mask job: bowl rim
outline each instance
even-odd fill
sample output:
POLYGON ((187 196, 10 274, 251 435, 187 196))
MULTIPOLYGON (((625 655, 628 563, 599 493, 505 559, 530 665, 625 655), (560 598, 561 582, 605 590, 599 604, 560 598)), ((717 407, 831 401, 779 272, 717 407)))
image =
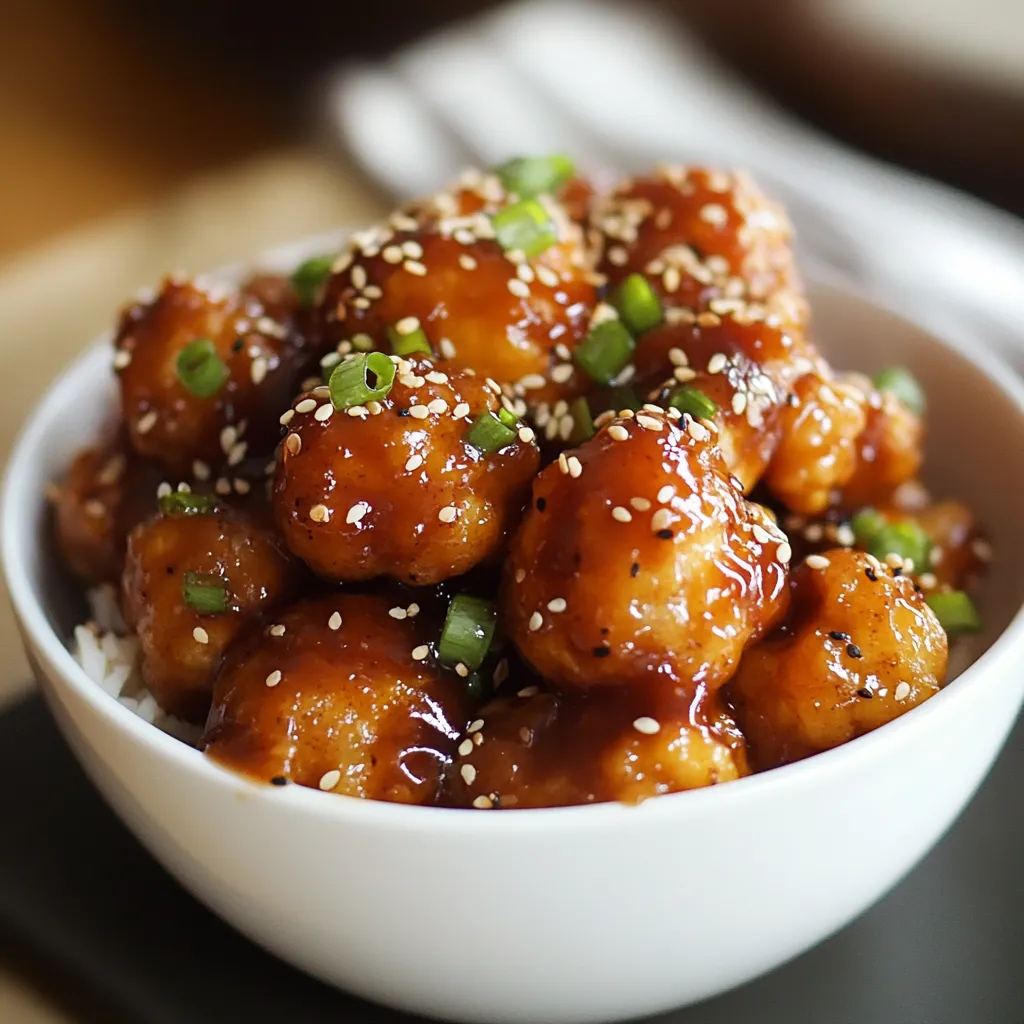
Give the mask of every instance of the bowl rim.
MULTIPOLYGON (((81 378, 98 375, 101 361, 109 367, 111 332, 107 331, 80 353, 48 387, 20 430, 11 450, 0 499, 0 557, 11 602, 26 643, 36 646, 56 672, 46 674, 56 686, 69 689, 110 727, 202 783, 277 805, 283 801, 293 809, 343 824, 365 824, 394 829, 432 831, 442 827, 461 834, 497 829, 549 831, 553 828, 602 829, 680 814, 700 812, 711 800, 725 807, 763 799, 779 791, 798 791, 829 777, 856 772, 858 764, 894 748, 909 730, 922 731, 930 719, 955 713, 960 703, 976 699, 977 691, 998 674, 996 663, 1024 655, 1024 602, 1006 626, 972 664, 931 699, 883 727, 807 759, 711 787, 659 796, 634 806, 612 802, 563 807, 518 809, 512 814, 469 813, 471 809, 407 805, 323 793, 300 785, 276 787, 239 775, 134 714, 88 676, 51 625, 41 599, 29 578, 26 554, 37 542, 33 534, 43 494, 28 502, 24 498, 38 455, 70 399, 81 400, 81 378)), ((846 282, 826 273, 808 275, 813 286, 839 292, 872 306, 969 363, 1015 407, 1024 433, 1024 381, 995 353, 935 333, 846 282)), ((342 235, 334 231, 275 249, 244 266, 281 266, 342 235)), ((201 276, 218 281, 238 273, 241 263, 201 276)))

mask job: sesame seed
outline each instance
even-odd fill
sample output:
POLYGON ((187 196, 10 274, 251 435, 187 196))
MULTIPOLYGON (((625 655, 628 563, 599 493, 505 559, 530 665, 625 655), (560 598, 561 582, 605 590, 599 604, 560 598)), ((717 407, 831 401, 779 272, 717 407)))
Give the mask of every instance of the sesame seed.
POLYGON ((303 414, 313 411, 317 406, 317 402, 311 398, 306 398, 296 404, 294 411, 298 413, 303 414))
POLYGON ((462 268, 468 271, 472 271, 477 268, 478 264, 475 258, 468 254, 464 253, 459 255, 459 263, 462 268))
POLYGON ((469 676, 470 672, 469 668, 461 661, 454 666, 456 672, 460 677, 465 678, 469 676))
MULTIPOLYGON (((474 766, 470 764, 463 764, 460 769, 460 774, 466 785, 472 785, 476 778, 477 772, 474 766)), ((472 750, 472 743, 470 740, 470 747, 472 750)))
POLYGON ((628 439, 629 435, 628 431, 622 426, 618 424, 614 424, 608 428, 608 434, 614 441, 624 441, 628 439))
POLYGON ((543 624, 543 615, 538 611, 534 611, 531 616, 528 625, 528 627, 531 632, 535 632, 540 629, 543 624))
POLYGON ((401 244, 402 252, 407 256, 415 260, 423 258, 424 252, 422 245, 414 240, 410 239, 401 244))
POLYGON ((253 384, 258 386, 266 377, 268 372, 269 366, 267 359, 262 356, 254 358, 250 366, 250 377, 253 384))
POLYGON ((650 518, 650 527, 654 535, 672 525, 672 513, 667 509, 658 509, 650 518))
POLYGON ((528 285, 518 277, 514 277, 509 279, 507 283, 508 290, 515 296, 524 299, 530 297, 530 290, 528 285))
POLYGON ((779 562, 786 564, 789 562, 792 556, 792 546, 787 542, 783 542, 778 544, 776 551, 776 557, 779 562))
POLYGON ((442 338, 439 343, 439 350, 441 355, 446 359, 454 359, 456 355, 456 349, 453 342, 447 338, 442 338))
POLYGON ((849 656, 856 659, 864 657, 861 650, 856 644, 850 643, 846 646, 846 651, 849 656))
POLYGON ((683 366, 677 366, 673 371, 673 377, 677 382, 686 383, 696 378, 697 374, 692 368, 683 366))
POLYGON ((643 716, 634 720, 633 727, 639 732, 646 735, 654 735, 660 731, 660 723, 653 718, 647 716, 643 716))
POLYGON ((351 282, 356 289, 361 291, 367 285, 368 277, 365 268, 361 265, 357 264, 352 268, 350 276, 351 282))
POLYGON ((525 580, 526 576, 526 571, 522 568, 518 568, 515 573, 515 583, 521 583, 525 580))
POLYGON ((237 465, 243 461, 248 447, 247 442, 239 441, 233 446, 228 454, 227 463, 231 466, 237 465))
POLYGON ((426 374, 426 380, 439 385, 447 384, 449 380, 448 375, 439 371, 431 371, 426 374))
POLYGON ((671 347, 668 353, 669 361, 675 366, 687 366, 689 361, 685 351, 677 347, 671 347))
MULTIPOLYGON (((476 733, 483 729, 485 723, 483 719, 477 718, 470 723, 466 731, 470 734, 476 733)), ((519 696, 522 696, 521 692, 519 696)))
POLYGON ((425 406, 411 406, 408 411, 410 416, 415 419, 424 420, 428 418, 429 414, 429 409, 425 406))
POLYGON ((657 501, 663 504, 669 502, 673 497, 675 492, 673 486, 666 484, 658 491, 657 497, 657 501))
POLYGON ((444 523, 451 523, 455 521, 459 512, 454 505, 448 505, 439 510, 438 515, 438 519, 444 523))
POLYGON ((554 613, 560 613, 566 611, 567 603, 564 598, 555 598, 548 602, 547 606, 548 610, 554 613))
POLYGON ((232 482, 235 491, 239 494, 244 495, 249 493, 251 489, 251 485, 247 480, 240 478, 235 478, 232 482))
POLYGON ((650 416, 641 414, 636 416, 636 421, 643 429, 652 431, 659 432, 663 429, 663 422, 650 416))
POLYGON ((624 266, 628 261, 629 256, 627 250, 620 246, 613 246, 608 250, 607 257, 610 263, 615 266, 624 266))
POLYGON ((710 374, 717 374, 724 370, 728 363, 728 359, 726 355, 720 352, 712 355, 709 360, 707 366, 707 372, 710 374))
POLYGON ((754 537, 759 543, 764 544, 771 542, 772 538, 771 534, 759 524, 755 523, 752 527, 752 532, 754 537))
POLYGON ((204 645, 209 643, 209 636, 206 630, 200 626, 195 626, 192 632, 193 637, 197 643, 204 644, 204 645))
POLYGON ((298 455, 301 449, 301 437, 296 433, 289 433, 286 438, 284 444, 285 449, 293 456, 298 455))
POLYGON ((296 413, 294 409, 287 409, 279 418, 279 423, 284 426, 288 425, 296 413))
POLYGON ((535 433, 531 428, 524 426, 519 429, 518 434, 519 440, 527 444, 533 442, 535 438, 535 433))
POLYGON ((482 795, 475 798, 473 802, 473 807, 479 809, 493 809, 493 802, 489 796, 482 795))
POLYGON ((346 516, 346 524, 357 524, 362 520, 369 510, 369 506, 364 502, 357 502, 350 507, 346 516))
POLYGON ((411 455, 405 464, 405 470, 411 472, 419 468, 423 463, 423 458, 419 453, 411 455))
POLYGON ((541 283, 552 288, 557 287, 559 283, 558 275, 552 270, 545 266, 540 266, 536 268, 536 276, 541 283))
POLYGON ((230 494, 232 489, 231 483, 226 477, 219 477, 215 483, 215 490, 217 494, 225 496, 230 494))
POLYGON ((696 441, 707 441, 710 437, 710 432, 700 423, 693 419, 688 418, 686 424, 686 430, 689 436, 696 441))
POLYGON ((470 413, 470 407, 466 402, 461 402, 455 406, 452 414, 454 419, 462 419, 470 413))
POLYGON ((413 602, 407 607, 406 611, 409 618, 413 618, 420 612, 420 607, 417 603, 413 602))
POLYGON ((389 264, 394 265, 401 263, 404 257, 402 250, 399 246, 394 245, 390 245, 384 248, 381 255, 384 261, 389 264))
POLYGON ((284 635, 286 631, 286 627, 282 624, 275 624, 270 627, 269 632, 270 636, 279 637, 284 635))
POLYGON ((911 686, 905 681, 901 681, 896 687, 894 691, 894 696, 895 700, 900 701, 904 700, 910 694, 911 686))
POLYGON ((970 546, 972 552, 980 561, 985 562, 991 561, 993 551, 990 543, 981 537, 973 539, 970 546))
POLYGON ((424 644, 414 648, 411 653, 413 660, 420 661, 425 660, 430 653, 430 649, 428 645, 424 644))
POLYGON ((728 213, 723 205, 716 203, 704 204, 700 211, 700 218, 707 223, 720 227, 724 226, 728 220, 728 213))
POLYGON ((629 510, 621 506, 617 506, 612 509, 612 517, 616 520, 623 523, 627 523, 632 521, 632 515, 629 510))
POLYGON ((535 278, 535 274, 531 266, 528 263, 524 262, 518 265, 516 272, 518 278, 528 284, 533 282, 535 278))
POLYGON ((418 330, 420 326, 420 322, 418 318, 414 316, 408 316, 399 320, 395 325, 395 332, 403 336, 408 335, 418 330))
POLYGON ((158 413, 154 410, 150 410, 138 419, 136 425, 136 429, 139 434, 147 434, 155 425, 158 418, 158 413))
POLYGON ((902 568, 904 564, 904 558, 895 552, 890 552, 885 557, 884 561, 887 566, 892 569, 902 568))
POLYGON ((635 496, 630 499, 630 504, 636 511, 643 512, 649 511, 651 507, 651 502, 647 499, 639 496, 635 496))
POLYGON ((87 515, 94 517, 104 516, 106 508, 102 502, 94 499, 90 499, 84 503, 83 508, 87 515))
POLYGON ((333 631, 339 630, 342 624, 342 617, 338 611, 333 612, 328 621, 328 628, 333 631))
POLYGON ((309 518, 315 522, 327 523, 330 519, 330 510, 323 503, 312 506, 309 512, 309 518))
POLYGON ((918 579, 918 582, 922 589, 927 590, 933 589, 937 586, 938 582, 936 575, 930 572, 927 572, 920 575, 918 579))
POLYGON ((337 769, 332 769, 325 773, 319 780, 319 788, 323 791, 331 791, 337 786, 341 778, 341 772, 337 769))
POLYGON ((569 471, 568 460, 563 451, 558 457, 557 462, 560 472, 567 475, 569 471))
POLYGON ((855 542, 855 536, 851 526, 844 523, 839 526, 836 531, 835 536, 836 543, 843 547, 852 547, 855 542))
POLYGON ((556 383, 566 383, 573 376, 574 368, 570 363, 563 363, 554 367, 551 372, 551 379, 556 383))
POLYGON ((666 268, 662 276, 662 282, 666 291, 670 293, 677 291, 681 284, 682 278, 679 269, 673 266, 666 268))
POLYGON ((403 264, 403 269, 415 276, 426 276, 427 272, 427 268, 421 262, 413 260, 406 260, 403 264))
POLYGON ((273 670, 266 678, 265 682, 268 687, 274 687, 278 685, 282 678, 282 674, 280 670, 273 670))
POLYGON ((113 359, 113 369, 118 370, 124 369, 132 362, 132 351, 125 349, 120 349, 115 352, 113 359))
POLYGON ((472 753, 474 745, 472 739, 466 737, 459 746, 457 751, 460 756, 465 757, 472 753))
POLYGON ((830 564, 830 560, 826 557, 820 554, 810 554, 805 560, 807 566, 812 569, 819 570, 827 568, 830 564))
POLYGON ((540 374, 528 374, 521 378, 518 383, 526 390, 537 390, 544 387, 548 381, 540 374))
POLYGON ((737 392, 732 396, 731 405, 734 414, 741 415, 747 407, 747 395, 741 392, 737 392))
POLYGON ((872 699, 873 695, 872 691, 868 687, 864 687, 857 690, 857 695, 865 699, 872 699))
POLYGON ((578 478, 581 476, 583 469, 581 462, 576 456, 572 456, 567 459, 567 467, 569 474, 572 478, 578 478))
POLYGON ((314 417, 318 422, 325 422, 333 415, 334 407, 331 403, 325 403, 316 410, 314 417))
POLYGON ((428 403, 427 408, 429 412, 438 415, 444 414, 448 409, 448 404, 443 398, 437 398, 428 403))

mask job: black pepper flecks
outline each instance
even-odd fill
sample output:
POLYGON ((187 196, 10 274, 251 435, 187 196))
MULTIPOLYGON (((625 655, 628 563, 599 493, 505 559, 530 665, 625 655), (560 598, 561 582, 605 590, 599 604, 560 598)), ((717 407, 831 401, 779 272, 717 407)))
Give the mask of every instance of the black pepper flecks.
POLYGON ((640 566, 638 562, 634 562, 631 566, 630 573, 631 577, 635 578, 638 574, 640 570, 640 566))
POLYGON ((863 657, 861 649, 855 644, 849 643, 846 648, 846 652, 850 657, 859 659, 863 657))
POLYGON ((857 695, 865 699, 873 699, 873 694, 871 690, 866 687, 856 690, 857 695))
POLYGON ((656 535, 659 539, 666 540, 672 540, 674 535, 671 529, 666 528, 657 531, 656 535))
POLYGON ((544 512, 546 508, 547 504, 546 499, 542 497, 538 497, 536 501, 536 509, 540 512, 544 512))
POLYGON ((830 638, 839 641, 850 641, 850 634, 842 631, 830 631, 828 635, 830 638))
POLYGON ((275 776, 270 779, 270 783, 275 786, 283 786, 287 785, 288 781, 286 777, 282 776, 275 776))
POLYGON ((592 648, 592 656, 600 658, 610 656, 610 648, 602 646, 592 648))
POLYGON ((873 568, 869 566, 865 570, 865 574, 868 579, 873 582, 877 581, 878 577, 873 568))

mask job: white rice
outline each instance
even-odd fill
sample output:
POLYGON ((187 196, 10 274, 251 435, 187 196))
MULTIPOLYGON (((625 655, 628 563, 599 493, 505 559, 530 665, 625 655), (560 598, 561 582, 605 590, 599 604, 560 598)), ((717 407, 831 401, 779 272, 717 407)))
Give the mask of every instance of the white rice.
POLYGON ((91 620, 75 628, 72 653, 88 676, 112 697, 141 718, 192 747, 198 744, 203 728, 164 712, 143 684, 140 672, 140 651, 138 639, 128 634, 119 610, 115 588, 108 584, 89 591, 87 596, 92 614, 91 620))

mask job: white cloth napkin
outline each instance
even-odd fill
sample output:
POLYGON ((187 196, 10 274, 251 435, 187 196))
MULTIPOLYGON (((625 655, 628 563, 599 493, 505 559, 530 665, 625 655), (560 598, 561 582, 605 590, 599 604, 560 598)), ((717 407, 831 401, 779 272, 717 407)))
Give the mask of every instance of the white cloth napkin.
POLYGON ((642 4, 599 0, 526 0, 430 37, 380 64, 342 67, 328 84, 326 106, 332 125, 365 169, 396 196, 435 189, 467 162, 489 163, 517 153, 562 150, 599 175, 639 169, 658 161, 705 161, 750 169, 787 204, 796 223, 802 259, 820 275, 836 277, 939 332, 993 347, 1024 372, 1024 223, 954 191, 865 158, 808 129, 741 84, 676 25, 642 4))

